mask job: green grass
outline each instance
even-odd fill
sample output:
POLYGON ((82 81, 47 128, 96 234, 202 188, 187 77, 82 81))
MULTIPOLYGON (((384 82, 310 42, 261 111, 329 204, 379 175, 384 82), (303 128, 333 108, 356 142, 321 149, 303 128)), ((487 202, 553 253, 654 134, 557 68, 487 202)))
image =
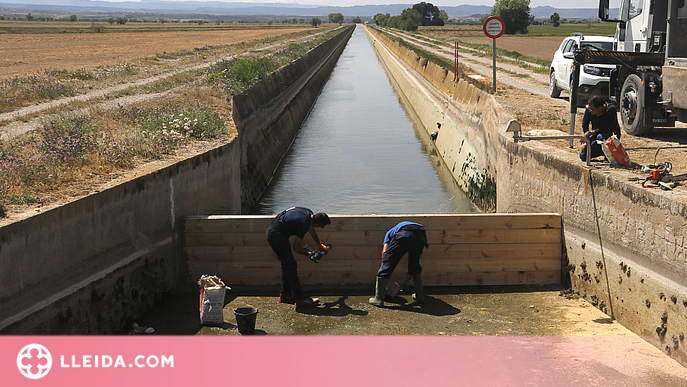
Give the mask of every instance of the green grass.
POLYGON ((568 36, 574 32, 579 32, 585 35, 599 35, 603 36, 608 35, 614 35, 616 28, 616 23, 605 22, 603 23, 568 23, 562 24, 558 27, 553 27, 553 25, 531 25, 528 29, 528 36, 568 36))

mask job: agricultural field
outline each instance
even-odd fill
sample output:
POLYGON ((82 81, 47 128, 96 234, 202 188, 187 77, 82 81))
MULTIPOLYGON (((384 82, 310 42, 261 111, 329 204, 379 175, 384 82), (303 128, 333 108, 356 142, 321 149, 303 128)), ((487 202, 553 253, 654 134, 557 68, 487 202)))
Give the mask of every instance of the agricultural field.
POLYGON ((98 190, 99 186, 147 170, 231 140, 237 134, 231 119, 231 96, 253 85, 267 74, 303 56, 311 49, 339 32, 339 25, 329 24, 318 28, 292 24, 287 28, 267 28, 263 25, 244 25, 240 28, 132 31, 124 29, 105 33, 35 33, 0 33, 0 45, 4 54, 0 60, 0 225, 17 220, 47 206, 55 206, 98 190))
MULTIPOLYGON (((550 61, 565 36, 569 36, 572 32, 579 32, 585 35, 607 35, 615 33, 615 23, 576 23, 574 24, 563 24, 559 27, 537 25, 529 27, 529 33, 525 35, 504 35, 496 39, 496 48, 518 53, 523 56, 550 61)), ((492 39, 485 36, 481 25, 462 25, 460 26, 428 27, 420 27, 419 33, 437 40, 448 42, 457 41, 470 45, 483 45, 491 48, 492 39)))
POLYGON ((86 23, 50 23, 34 24, 26 22, 0 21, 0 31, 6 31, 6 25, 14 23, 13 30, 22 33, 0 33, 0 51, 4 53, 0 58, 0 80, 15 77, 33 75, 49 70, 64 70, 71 71, 83 68, 93 68, 120 62, 126 62, 139 58, 163 55, 181 50, 192 50, 209 46, 222 46, 268 38, 313 29, 305 26, 282 28, 276 28, 265 25, 239 25, 242 27, 220 28, 211 24, 200 26, 192 24, 183 30, 179 28, 180 23, 131 23, 132 26, 108 26, 104 33, 97 33, 86 28, 87 33, 55 33, 56 29, 86 27, 86 23), (41 25, 46 25, 44 33, 38 33, 41 25), (17 23, 28 25, 23 29, 17 28, 17 23), (142 29, 146 25, 151 25, 149 29, 142 29))

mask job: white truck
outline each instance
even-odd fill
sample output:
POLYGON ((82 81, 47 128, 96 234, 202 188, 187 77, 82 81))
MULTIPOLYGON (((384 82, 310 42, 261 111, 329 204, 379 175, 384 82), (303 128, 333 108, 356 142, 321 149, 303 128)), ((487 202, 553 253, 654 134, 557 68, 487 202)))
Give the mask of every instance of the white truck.
POLYGON ((609 19, 609 0, 599 0, 599 19, 616 22, 617 51, 575 51, 575 61, 584 64, 615 64, 616 68, 611 72, 610 79, 609 97, 616 102, 621 118, 621 124, 626 132, 632 135, 648 134, 655 127, 674 127, 676 121, 687 122, 687 3, 683 0, 621 0, 618 19, 609 19))

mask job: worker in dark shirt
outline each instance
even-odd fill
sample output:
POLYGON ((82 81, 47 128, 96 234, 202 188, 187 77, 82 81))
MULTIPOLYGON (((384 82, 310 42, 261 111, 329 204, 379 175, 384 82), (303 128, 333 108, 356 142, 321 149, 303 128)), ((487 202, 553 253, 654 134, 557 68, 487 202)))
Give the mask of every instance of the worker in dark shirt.
POLYGON ((383 241, 382 260, 381 266, 377 273, 375 293, 375 297, 369 299, 369 303, 375 306, 383 307, 388 282, 394 270, 404 255, 408 252, 408 267, 407 278, 411 276, 414 284, 415 293, 411 296, 419 304, 424 303, 424 295, 421 274, 422 269, 419 260, 424 248, 428 246, 425 227, 420 224, 405 221, 399 223, 387 232, 383 241))
POLYGON ((320 300, 305 296, 297 272, 297 263, 294 257, 292 250, 299 254, 310 257, 316 252, 303 249, 303 240, 306 233, 310 234, 318 246, 320 252, 327 251, 328 247, 321 242, 314 227, 323 228, 331 223, 327 214, 323 213, 314 214, 310 209, 302 207, 292 207, 278 214, 268 227, 266 233, 268 242, 277 256, 281 264, 281 285, 279 302, 307 306, 318 305, 320 300), (289 241, 292 235, 296 236, 292 246, 289 241))
MULTIPOLYGON (((590 159, 604 155, 602 147, 596 141, 604 141, 615 134, 620 139, 621 133, 617 118, 617 109, 613 104, 608 103, 598 96, 594 96, 588 101, 582 121, 582 127, 584 134, 591 142, 591 152, 590 159)), ((587 161, 587 147, 583 140, 583 144, 579 156, 582 161, 587 161)))

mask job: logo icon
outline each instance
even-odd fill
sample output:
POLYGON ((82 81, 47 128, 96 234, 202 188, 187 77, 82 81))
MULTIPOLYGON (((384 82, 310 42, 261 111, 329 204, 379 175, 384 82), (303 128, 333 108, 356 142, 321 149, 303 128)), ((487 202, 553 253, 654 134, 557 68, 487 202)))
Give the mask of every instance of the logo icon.
POLYGON ((47 375, 51 368, 52 364, 52 357, 47 348, 39 344, 29 344, 21 349, 17 356, 17 366, 19 370, 26 378, 33 379, 39 379, 47 375))

